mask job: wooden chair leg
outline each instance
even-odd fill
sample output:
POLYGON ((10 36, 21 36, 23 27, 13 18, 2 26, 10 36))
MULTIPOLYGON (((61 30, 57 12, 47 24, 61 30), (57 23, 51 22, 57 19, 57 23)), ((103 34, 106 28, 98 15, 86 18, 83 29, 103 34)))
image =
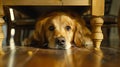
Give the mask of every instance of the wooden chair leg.
POLYGON ((92 5, 91 8, 91 15, 94 17, 91 19, 92 31, 92 37, 94 44, 95 48, 100 48, 101 42, 103 39, 103 34, 101 28, 101 27, 103 24, 103 19, 99 16, 103 16, 104 14, 105 0, 91 0, 92 5))
POLYGON ((20 46, 21 44, 21 29, 19 28, 15 28, 15 33, 14 38, 15 44, 16 46, 20 46))
POLYGON ((91 19, 92 31, 92 37, 94 44, 95 49, 96 48, 100 48, 101 43, 103 39, 103 34, 101 28, 101 27, 103 24, 103 19, 100 17, 96 17, 98 16, 94 17, 91 19))
POLYGON ((0 55, 5 53, 2 51, 2 44, 4 37, 3 31, 2 30, 2 26, 4 23, 3 17, 2 19, 0 16, 0 55))
POLYGON ((3 54, 4 54, 4 53, 2 49, 2 42, 4 38, 4 36, 3 32, 2 27, 4 23, 4 18, 3 20, 4 13, 2 5, 2 1, 0 0, 0 55, 3 54))
POLYGON ((7 46, 11 45, 10 44, 10 34, 11 28, 10 24, 7 24, 7 36, 6 38, 7 46))

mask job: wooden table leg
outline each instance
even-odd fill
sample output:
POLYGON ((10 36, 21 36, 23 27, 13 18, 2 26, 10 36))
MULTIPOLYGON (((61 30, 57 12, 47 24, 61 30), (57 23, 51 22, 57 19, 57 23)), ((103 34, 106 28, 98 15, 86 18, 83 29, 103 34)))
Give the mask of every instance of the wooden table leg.
POLYGON ((4 36, 3 32, 2 27, 4 23, 3 17, 4 15, 2 3, 2 1, 0 0, 0 55, 5 53, 2 51, 2 42, 4 38, 4 36))
POLYGON ((96 48, 100 48, 101 42, 103 40, 103 36, 102 32, 101 27, 103 24, 103 19, 100 17, 94 17, 91 19, 92 31, 92 37, 94 44, 95 49, 96 48))
POLYGON ((92 4, 91 9, 92 7, 91 12, 91 13, 93 17, 91 20, 92 30, 92 36, 95 48, 100 48, 101 42, 103 39, 103 34, 101 28, 101 27, 103 24, 103 19, 100 17, 104 16, 104 8, 105 0, 92 0, 91 2, 92 4))
POLYGON ((4 22, 4 21, 0 16, 0 54, 3 54, 2 47, 2 42, 4 38, 4 35, 2 30, 2 26, 4 22))

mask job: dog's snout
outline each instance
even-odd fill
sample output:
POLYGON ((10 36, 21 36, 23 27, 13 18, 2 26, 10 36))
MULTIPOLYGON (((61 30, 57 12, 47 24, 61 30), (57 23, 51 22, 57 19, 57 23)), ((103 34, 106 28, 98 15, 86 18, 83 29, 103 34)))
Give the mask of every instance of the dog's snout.
POLYGON ((65 38, 61 37, 55 39, 56 44, 61 45, 65 45, 65 38))

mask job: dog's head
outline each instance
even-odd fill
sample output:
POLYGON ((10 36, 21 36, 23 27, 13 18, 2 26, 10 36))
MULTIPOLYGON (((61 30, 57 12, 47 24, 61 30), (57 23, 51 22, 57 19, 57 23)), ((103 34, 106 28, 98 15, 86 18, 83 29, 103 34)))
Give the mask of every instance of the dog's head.
POLYGON ((67 14, 63 12, 55 12, 51 14, 50 14, 44 18, 39 20, 36 25, 36 28, 33 36, 33 40, 37 42, 39 42, 35 45, 44 46, 47 42, 48 47, 51 48, 60 48, 67 49, 71 47, 73 45, 79 46, 80 47, 85 44, 85 45, 90 43, 91 44, 92 42, 90 37, 91 33, 87 28, 85 25, 85 24, 84 20, 77 16, 72 14, 67 14))

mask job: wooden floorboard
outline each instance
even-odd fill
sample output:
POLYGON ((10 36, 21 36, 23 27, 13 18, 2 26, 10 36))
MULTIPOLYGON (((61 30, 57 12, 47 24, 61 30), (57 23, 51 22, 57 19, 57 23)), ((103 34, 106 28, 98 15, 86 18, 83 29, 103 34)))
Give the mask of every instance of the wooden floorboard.
POLYGON ((3 49, 5 53, 5 55, 0 55, 0 67, 119 67, 120 63, 120 50, 118 49, 103 47, 100 48, 102 49, 96 49, 98 50, 93 49, 79 48, 75 47, 67 50, 49 49, 42 49, 27 47, 16 47, 16 49, 12 50, 11 51, 9 47, 6 47, 3 49))

